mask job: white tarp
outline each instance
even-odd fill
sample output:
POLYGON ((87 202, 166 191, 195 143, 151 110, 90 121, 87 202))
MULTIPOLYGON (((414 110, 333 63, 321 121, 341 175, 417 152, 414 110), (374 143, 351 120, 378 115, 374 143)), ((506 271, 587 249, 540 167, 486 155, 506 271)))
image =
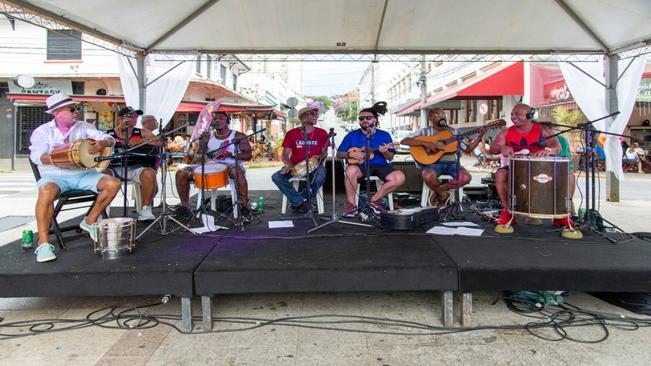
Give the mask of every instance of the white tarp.
MULTIPOLYGON (((380 51, 469 51, 500 52, 537 50, 546 53, 580 51, 603 51, 603 46, 590 35, 554 0, 388 0, 384 20, 382 16, 385 0, 216 0, 158 44, 154 43, 210 0, 108 0, 100 1, 78 0, 26 0, 25 2, 72 20, 137 47, 156 51, 175 50, 197 51, 208 50, 234 53, 238 51, 263 52, 286 51, 320 51, 326 52, 380 51), (338 46, 337 42, 345 42, 345 46, 338 46)), ((562 0, 610 50, 651 39, 651 1, 647 0, 562 0)))
MULTIPOLYGON (((605 89, 602 84, 605 84, 604 61, 596 63, 586 63, 580 65, 581 70, 567 63, 560 63, 561 71, 571 93, 581 110, 589 120, 595 120, 610 114, 606 107, 606 96, 605 89)), ((627 59, 619 61, 618 66, 620 76, 616 89, 618 100, 618 108, 619 114, 614 117, 601 120, 593 123, 597 130, 618 134, 622 134, 627 125, 635 103, 641 79, 646 63, 646 55, 641 55, 632 60, 627 59)), ((622 148, 619 139, 615 136, 608 136, 605 146, 606 162, 606 170, 614 172, 619 179, 623 179, 622 162, 622 148)))
MULTIPOLYGON (((153 81, 146 89, 146 99, 144 113, 155 116, 158 121, 162 120, 164 125, 170 120, 182 99, 191 78, 194 66, 193 62, 185 62, 171 70, 180 61, 170 62, 162 60, 156 61, 154 56, 146 58, 146 83, 153 81)), ((126 104, 137 109, 139 105, 138 82, 133 71, 136 67, 136 61, 116 53, 120 74, 120 79, 126 104)), ((175 60, 180 60, 184 57, 175 57, 175 60)), ((166 126, 160 126, 161 129, 166 126)))

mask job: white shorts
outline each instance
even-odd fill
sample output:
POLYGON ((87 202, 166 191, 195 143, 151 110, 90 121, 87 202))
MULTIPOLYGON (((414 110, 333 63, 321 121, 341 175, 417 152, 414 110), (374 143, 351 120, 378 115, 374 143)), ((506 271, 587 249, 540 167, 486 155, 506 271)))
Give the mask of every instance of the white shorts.
MULTIPOLYGON (((141 184, 140 177, 141 173, 146 169, 154 169, 147 167, 127 167, 127 177, 128 181, 131 181, 136 183, 141 184)), ((113 172, 113 176, 122 179, 124 168, 122 167, 110 167, 109 169, 113 172)))

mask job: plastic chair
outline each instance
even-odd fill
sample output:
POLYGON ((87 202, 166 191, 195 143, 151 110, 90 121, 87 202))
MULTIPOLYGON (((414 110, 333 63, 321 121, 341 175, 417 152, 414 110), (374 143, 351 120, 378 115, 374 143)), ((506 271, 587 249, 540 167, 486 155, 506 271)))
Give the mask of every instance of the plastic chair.
MULTIPOLYGON (((421 207, 428 207, 428 201, 431 190, 427 184, 423 181, 421 197, 421 207)), ((444 179, 452 181, 453 177, 449 175, 443 175, 437 178, 440 180, 444 179)), ((459 197, 463 202, 463 187, 459 187, 459 197)), ((454 190, 450 190, 451 194, 450 202, 454 202, 455 200, 454 190)))
MULTIPOLYGON (((323 214, 324 212, 323 189, 322 185, 317 192, 317 210, 319 214, 323 214)), ((306 182, 306 177, 292 177, 289 181, 293 183, 294 189, 298 191, 301 181, 306 182)), ((284 214, 286 213, 287 205, 288 202, 287 197, 283 194, 281 210, 281 213, 284 214)))

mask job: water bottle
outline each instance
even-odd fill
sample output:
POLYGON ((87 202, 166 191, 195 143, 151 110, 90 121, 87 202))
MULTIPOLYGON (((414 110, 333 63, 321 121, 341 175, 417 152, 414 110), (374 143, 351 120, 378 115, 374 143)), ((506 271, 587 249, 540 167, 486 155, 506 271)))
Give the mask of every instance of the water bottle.
POLYGON ((263 197, 259 197, 257 201, 257 208, 258 212, 264 212, 265 204, 264 199, 263 197))

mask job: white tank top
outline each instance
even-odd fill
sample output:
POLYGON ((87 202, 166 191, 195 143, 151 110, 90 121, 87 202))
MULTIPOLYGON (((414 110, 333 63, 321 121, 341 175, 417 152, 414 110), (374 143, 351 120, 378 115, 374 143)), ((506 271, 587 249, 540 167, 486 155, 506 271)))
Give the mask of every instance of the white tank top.
MULTIPOLYGON (((215 135, 215 133, 211 134, 211 136, 208 142, 208 151, 213 151, 225 145, 230 144, 234 140, 236 132, 235 130, 232 130, 230 134, 224 139, 218 139, 215 135)), ((235 163, 235 160, 231 157, 223 159, 210 159, 214 162, 223 163, 221 164, 230 165, 235 163)), ((230 145, 224 149, 224 153, 229 152, 234 155, 235 149, 235 145, 230 145)), ((219 151, 214 154, 219 155, 220 153, 219 151)))

